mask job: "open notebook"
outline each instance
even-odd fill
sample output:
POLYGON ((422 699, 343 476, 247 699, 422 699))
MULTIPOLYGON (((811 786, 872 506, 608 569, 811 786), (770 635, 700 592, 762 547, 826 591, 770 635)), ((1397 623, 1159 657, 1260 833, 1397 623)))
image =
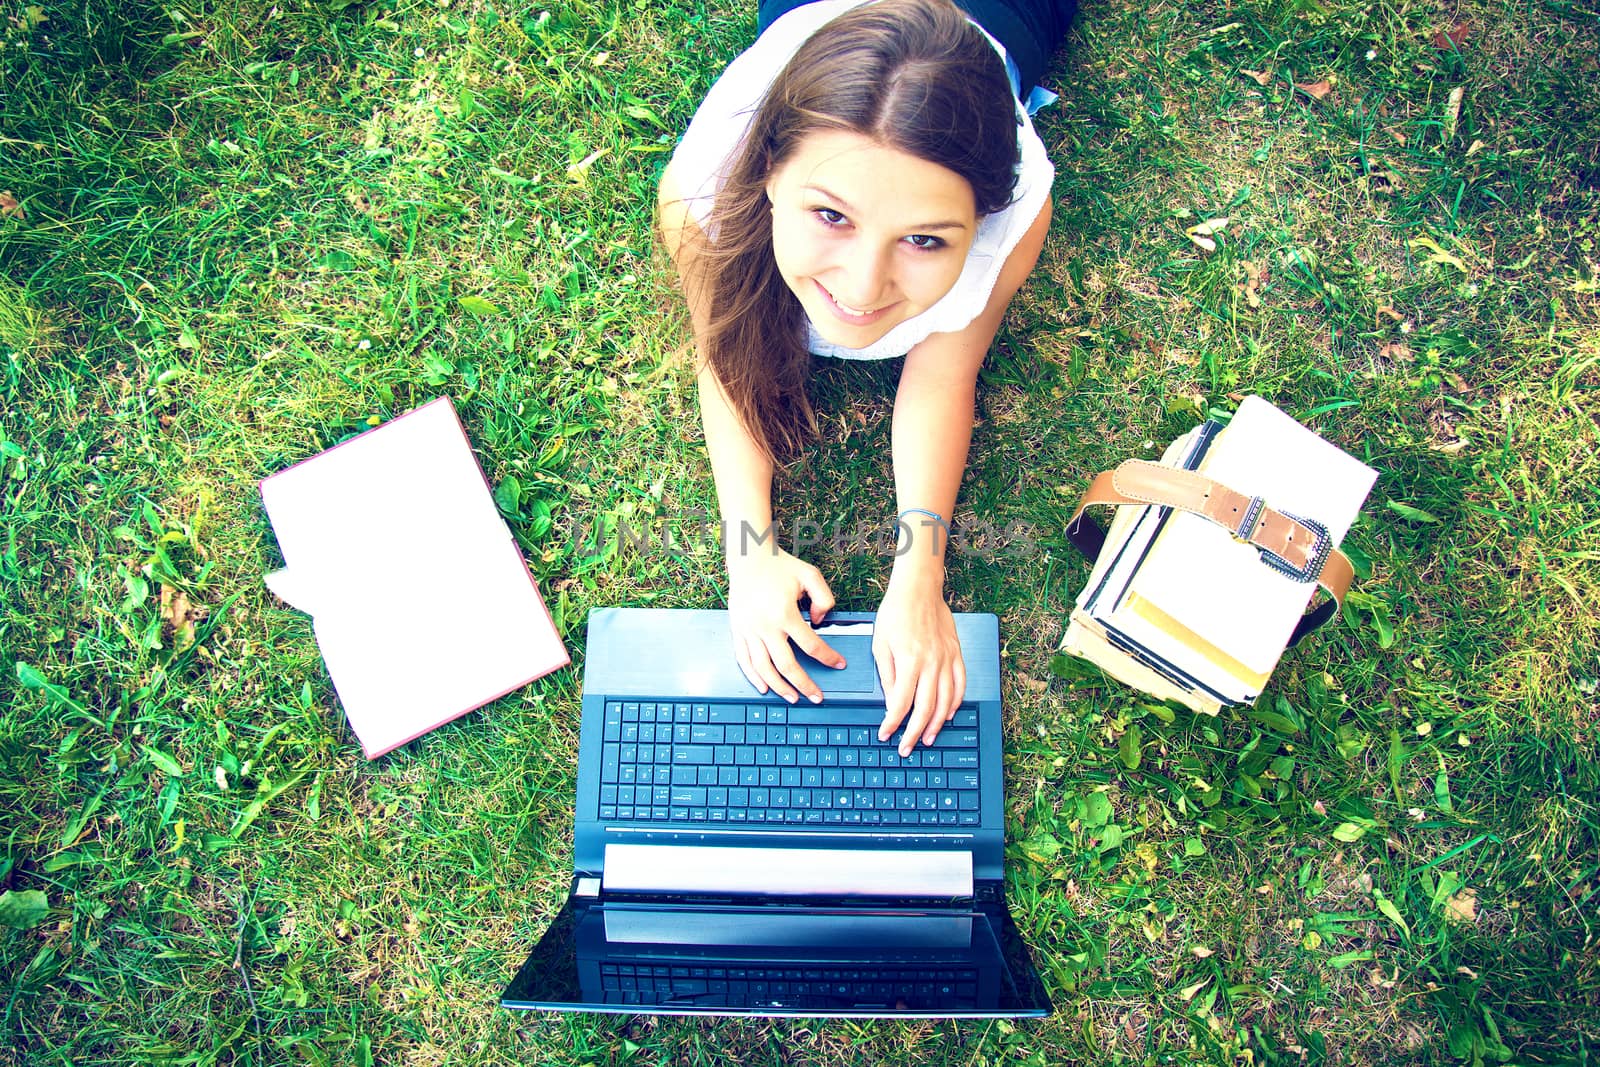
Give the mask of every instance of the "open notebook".
POLYGON ((342 704, 367 757, 373 758, 571 662, 526 565, 496 506, 451 403, 443 397, 262 481, 259 490, 287 565, 265 577, 271 592, 311 616, 317 641, 342 704))

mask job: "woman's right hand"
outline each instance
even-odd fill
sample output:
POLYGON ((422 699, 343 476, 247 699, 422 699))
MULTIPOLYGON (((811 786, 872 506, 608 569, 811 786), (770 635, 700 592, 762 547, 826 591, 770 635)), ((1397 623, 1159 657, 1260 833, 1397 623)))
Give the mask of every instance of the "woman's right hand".
POLYGON ((826 666, 844 668, 846 659, 820 638, 813 628, 834 607, 835 599, 819 569, 778 548, 770 553, 760 551, 729 561, 729 616, 737 662, 748 680, 764 695, 769 689, 793 704, 802 693, 815 704, 822 700, 822 691, 801 667, 794 653, 795 646, 826 666), (797 603, 803 593, 810 600, 810 621, 803 617, 797 603))

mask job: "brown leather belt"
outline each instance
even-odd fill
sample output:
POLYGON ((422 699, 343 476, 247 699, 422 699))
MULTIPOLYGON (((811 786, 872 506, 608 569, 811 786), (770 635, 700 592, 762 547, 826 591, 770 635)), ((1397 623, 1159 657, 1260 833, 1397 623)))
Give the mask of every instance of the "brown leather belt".
POLYGON ((1099 473, 1081 498, 1068 529, 1077 526, 1085 508, 1091 505, 1152 505, 1169 507, 1200 515, 1231 532, 1236 539, 1253 545, 1262 551, 1264 562, 1297 581, 1318 583, 1341 605, 1354 577, 1349 559, 1332 544, 1326 530, 1318 523, 1274 510, 1259 497, 1249 497, 1198 473, 1143 460, 1128 460, 1113 470, 1099 473))

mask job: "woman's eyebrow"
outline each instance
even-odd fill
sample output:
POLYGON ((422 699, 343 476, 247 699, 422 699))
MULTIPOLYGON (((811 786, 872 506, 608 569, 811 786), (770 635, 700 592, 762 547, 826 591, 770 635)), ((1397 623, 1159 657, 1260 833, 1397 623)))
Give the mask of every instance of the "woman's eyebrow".
MULTIPOLYGON (((917 233, 946 230, 965 230, 967 225, 957 220, 926 223, 905 227, 906 232, 917 233)), ((801 190, 815 192, 832 201, 849 214, 856 214, 855 208, 846 200, 822 186, 814 184, 803 185, 801 190)))

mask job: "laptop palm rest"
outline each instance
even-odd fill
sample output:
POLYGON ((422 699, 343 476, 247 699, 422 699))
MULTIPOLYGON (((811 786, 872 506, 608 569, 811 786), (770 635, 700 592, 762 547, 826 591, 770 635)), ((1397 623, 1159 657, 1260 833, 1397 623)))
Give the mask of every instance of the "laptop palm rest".
POLYGON ((603 884, 606 891, 626 892, 787 896, 843 896, 969 898, 973 895, 973 856, 966 850, 907 851, 669 845, 640 845, 609 843, 605 847, 603 884))

